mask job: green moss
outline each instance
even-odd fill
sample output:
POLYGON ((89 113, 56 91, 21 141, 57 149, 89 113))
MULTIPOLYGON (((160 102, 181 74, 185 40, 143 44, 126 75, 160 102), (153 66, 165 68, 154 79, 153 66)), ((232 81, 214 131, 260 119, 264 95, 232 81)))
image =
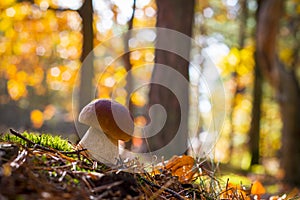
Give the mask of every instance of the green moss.
MULTIPOLYGON (((8 133, 1 135, 0 136, 0 141, 9 142, 20 144, 26 148, 33 148, 36 144, 45 147, 55 149, 62 152, 74 152, 75 150, 72 144, 71 144, 66 140, 60 137, 61 136, 56 136, 49 134, 41 133, 43 134, 32 132, 24 132, 20 134, 35 144, 31 143, 23 139, 12 134, 8 133)), ((85 166, 89 166, 91 167, 93 163, 91 163, 88 159, 82 158, 84 159, 79 158, 77 154, 65 154, 69 157, 84 163, 85 166)), ((48 158, 45 153, 44 155, 39 155, 39 160, 36 161, 42 161, 46 163, 50 158, 48 158)), ((94 170, 98 170, 100 171, 108 169, 104 164, 99 163, 98 167, 94 170)), ((75 165, 75 169, 78 171, 84 171, 89 172, 90 170, 84 168, 77 165, 75 165)), ((57 162, 55 162, 50 166, 54 167, 57 166, 57 162)))
MULTIPOLYGON (((44 134, 46 133, 41 134, 32 132, 28 133, 29 132, 23 132, 22 135, 23 136, 31 141, 36 144, 47 147, 59 150, 60 151, 72 151, 73 149, 72 145, 66 140, 61 138, 60 136, 54 136, 50 134, 44 134)), ((0 138, 0 140, 5 141, 11 142, 18 143, 24 146, 29 147, 33 147, 34 145, 29 143, 21 138, 18 137, 14 135, 8 133, 3 135, 0 138)))

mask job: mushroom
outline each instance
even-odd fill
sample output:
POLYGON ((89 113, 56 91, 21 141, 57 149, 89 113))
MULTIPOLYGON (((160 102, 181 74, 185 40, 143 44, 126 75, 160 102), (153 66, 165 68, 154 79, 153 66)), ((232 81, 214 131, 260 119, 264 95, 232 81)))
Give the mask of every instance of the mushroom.
POLYGON ((111 100, 105 99, 99 99, 93 101, 87 105, 83 108, 79 115, 79 122, 91 126, 80 141, 79 146, 87 149, 87 153, 95 159, 103 163, 108 164, 116 164, 117 159, 119 155, 118 140, 127 141, 131 140, 134 129, 133 119, 128 109, 119 103, 111 100))

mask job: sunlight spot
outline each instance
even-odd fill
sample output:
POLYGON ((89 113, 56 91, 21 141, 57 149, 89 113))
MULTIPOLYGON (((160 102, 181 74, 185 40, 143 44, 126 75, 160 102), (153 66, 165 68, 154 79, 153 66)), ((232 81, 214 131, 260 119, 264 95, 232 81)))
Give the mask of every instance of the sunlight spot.
POLYGON ((36 55, 41 56, 43 56, 44 55, 46 51, 44 47, 40 46, 39 45, 36 49, 36 55))
POLYGON ((109 56, 108 56, 104 58, 104 63, 106 66, 112 63, 113 61, 113 57, 109 56))
POLYGON ((127 19, 126 16, 122 15, 123 14, 118 14, 117 17, 117 23, 121 25, 125 25, 127 23, 127 19))
POLYGON ((222 59, 222 58, 228 54, 230 50, 226 44, 218 42, 210 44, 209 45, 209 46, 205 48, 204 49, 204 50, 207 54, 209 58, 213 61, 214 64, 218 64, 222 59))
POLYGON ((155 9, 152 8, 152 7, 148 7, 145 9, 145 13, 147 17, 154 17, 156 13, 155 9))
POLYGON ((32 45, 33 44, 27 43, 23 44, 21 46, 21 51, 22 53, 26 53, 30 52, 32 45))
POLYGON ((232 7, 236 5, 238 1, 239 0, 227 0, 226 3, 228 6, 232 6, 232 7))
POLYGON ((113 25, 113 21, 110 19, 103 19, 102 21, 98 22, 96 26, 97 26, 98 31, 102 33, 105 32, 110 29, 113 25))
POLYGON ((149 4, 150 2, 150 0, 137 0, 136 3, 136 7, 138 8, 142 8, 149 4))
POLYGON ((54 115, 56 111, 56 108, 52 105, 50 104, 46 106, 44 111, 43 114, 45 120, 50 120, 54 115))
POLYGON ((31 121, 35 129, 36 128, 40 128, 43 124, 44 121, 43 114, 40 110, 34 109, 36 110, 31 111, 30 116, 31 121))
POLYGON ((142 138, 134 137, 132 140, 132 145, 135 147, 141 147, 142 144, 143 146, 143 139, 142 138))
POLYGON ((228 56, 228 60, 229 64, 233 65, 237 65, 237 64, 239 60, 237 56, 233 54, 232 54, 228 56))
POLYGON ((134 118, 134 124, 137 126, 143 127, 144 126, 147 124, 147 119, 143 116, 138 116, 134 118))
POLYGON ((106 19, 110 19, 113 18, 114 14, 111 10, 105 10, 104 12, 103 10, 102 17, 106 19))
POLYGON ((248 1, 248 6, 251 11, 256 11, 256 10, 258 6, 256 1, 248 1))
POLYGON ((48 9, 49 5, 50 4, 46 1, 41 1, 40 4, 40 9, 44 11, 46 11, 48 9))
POLYGON ((136 9, 135 14, 135 18, 141 19, 141 17, 142 19, 144 15, 144 11, 141 9, 136 9))
POLYGON ((129 39, 128 43, 129 47, 133 48, 137 47, 138 43, 138 42, 136 38, 132 38, 130 39, 129 39))
POLYGON ((130 58, 134 60, 139 60, 141 57, 142 56, 140 52, 138 51, 134 51, 130 54, 130 58))
POLYGON ((212 9, 213 8, 207 7, 209 8, 205 8, 203 11, 203 13, 204 17, 209 18, 211 18, 213 16, 214 12, 212 9))
POLYGON ((82 5, 82 1, 80 0, 67 0, 69 1, 63 0, 57 0, 57 3, 59 7, 72 9, 73 10, 78 10, 82 5))
POLYGON ((60 74, 60 69, 58 67, 54 67, 50 69, 52 70, 50 72, 53 77, 58 77, 60 74))
POLYGON ((71 73, 67 71, 66 71, 64 72, 63 72, 62 76, 62 80, 66 81, 70 80, 71 76, 71 73))
POLYGON ((144 96, 137 92, 134 92, 131 96, 130 100, 131 100, 134 105, 140 107, 144 106, 146 103, 146 98, 145 100, 144 96))
POLYGON ((6 15, 9 17, 14 17, 14 16, 16 13, 15 9, 11 7, 9 8, 7 8, 6 11, 6 15))
POLYGON ((210 100, 205 99, 203 100, 201 100, 199 104, 199 106, 200 112, 205 113, 206 113, 210 112, 212 107, 210 102, 208 101, 210 100))
POLYGON ((17 100, 21 98, 22 97, 27 95, 27 91, 25 85, 22 83, 18 81, 13 80, 9 80, 7 84, 7 86, 8 92, 10 96, 13 100, 17 100))
POLYGON ((112 0, 113 3, 119 7, 122 8, 130 6, 134 3, 133 2, 132 0, 131 1, 117 0, 112 0))
POLYGON ((145 60, 148 62, 153 62, 153 61, 155 57, 153 53, 149 52, 148 51, 145 55, 145 60))
POLYGON ((69 12, 67 16, 68 16, 67 18, 68 22, 67 22, 69 26, 72 30, 79 31, 81 27, 82 21, 78 14, 78 13, 73 12, 69 12))
POLYGON ((105 86, 109 87, 113 87, 116 81, 115 80, 113 77, 109 77, 105 79, 104 84, 105 86))
POLYGON ((78 56, 78 51, 76 47, 72 46, 74 47, 70 47, 68 50, 68 57, 76 57, 77 54, 78 56))
POLYGON ((54 90, 61 90, 62 89, 62 85, 61 82, 57 81, 53 81, 51 82, 50 83, 50 88, 54 90))
POLYGON ((154 31, 150 30, 149 30, 145 29, 147 30, 142 30, 137 33, 137 36, 138 40, 142 40, 150 42, 153 42, 154 41, 156 37, 156 33, 154 31))

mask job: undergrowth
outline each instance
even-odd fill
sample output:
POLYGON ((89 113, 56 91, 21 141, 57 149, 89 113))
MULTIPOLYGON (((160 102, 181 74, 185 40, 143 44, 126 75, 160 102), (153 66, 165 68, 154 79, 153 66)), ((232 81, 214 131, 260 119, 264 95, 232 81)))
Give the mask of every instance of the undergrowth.
POLYGON ((181 181, 182 176, 174 175, 173 170, 175 169, 184 172, 187 167, 188 160, 183 160, 181 158, 172 165, 171 160, 167 161, 167 164, 155 169, 153 165, 154 171, 146 170, 145 164, 136 159, 130 160, 119 160, 117 165, 113 167, 109 167, 92 159, 83 149, 78 149, 68 141, 60 137, 48 134, 28 133, 30 132, 19 133, 13 130, 9 133, 0 135, 0 199, 50 199, 54 200, 59 199, 169 199, 193 199, 207 200, 205 199, 247 200, 254 199, 255 196, 261 198, 251 191, 251 188, 246 190, 239 186, 230 184, 228 180, 225 184, 216 177, 214 171, 206 170, 204 166, 196 162, 191 167, 191 170, 186 173, 194 172, 187 183, 181 181), (167 169, 167 165, 171 166, 172 170, 167 169), (180 161, 182 165, 178 168, 180 161))

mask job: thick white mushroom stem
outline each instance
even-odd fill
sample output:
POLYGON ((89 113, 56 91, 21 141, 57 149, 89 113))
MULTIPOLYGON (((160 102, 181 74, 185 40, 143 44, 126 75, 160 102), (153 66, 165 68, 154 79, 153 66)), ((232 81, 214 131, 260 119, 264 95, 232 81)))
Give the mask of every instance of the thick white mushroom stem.
POLYGON ((93 158, 103 163, 108 165, 112 165, 116 164, 117 160, 115 159, 119 157, 118 141, 113 139, 108 138, 108 136, 100 130, 96 128, 92 127, 90 127, 85 134, 79 143, 79 144, 82 148, 86 148, 89 155, 93 158))

